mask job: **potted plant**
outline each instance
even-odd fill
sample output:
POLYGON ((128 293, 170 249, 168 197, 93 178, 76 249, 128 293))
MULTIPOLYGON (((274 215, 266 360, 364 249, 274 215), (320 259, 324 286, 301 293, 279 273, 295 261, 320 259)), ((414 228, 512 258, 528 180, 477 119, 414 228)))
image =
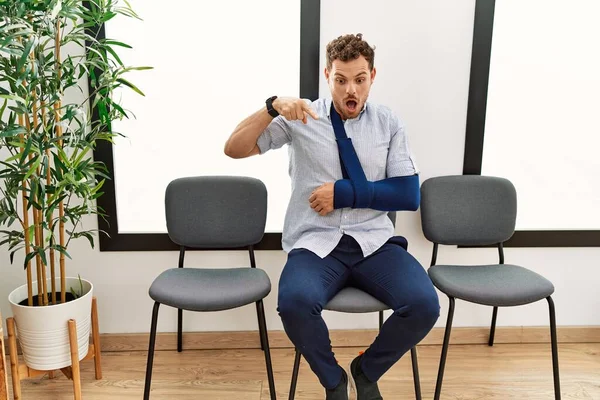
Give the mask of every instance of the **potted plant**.
POLYGON ((71 365, 67 321, 74 318, 77 322, 79 355, 80 359, 86 356, 90 331, 90 319, 93 284, 85 279, 66 276, 65 265, 70 256, 68 250, 73 239, 86 238, 93 249, 95 232, 81 226, 82 218, 89 214, 104 215, 94 202, 102 193, 103 182, 108 176, 104 165, 92 159, 93 151, 99 140, 112 141, 117 133, 111 131, 111 122, 129 115, 115 99, 118 89, 132 89, 142 94, 125 76, 133 70, 146 69, 129 67, 121 62, 117 50, 130 47, 116 39, 97 39, 98 26, 115 17, 138 18, 127 2, 120 3, 116 0, 0 0, 0 227, 0 244, 9 247, 11 264, 22 257, 27 283, 13 290, 9 297, 25 362, 30 368, 41 371, 51 371, 71 365), (98 118, 93 120, 90 113, 94 109, 98 110, 98 118), (86 76, 90 77, 89 89, 86 76))

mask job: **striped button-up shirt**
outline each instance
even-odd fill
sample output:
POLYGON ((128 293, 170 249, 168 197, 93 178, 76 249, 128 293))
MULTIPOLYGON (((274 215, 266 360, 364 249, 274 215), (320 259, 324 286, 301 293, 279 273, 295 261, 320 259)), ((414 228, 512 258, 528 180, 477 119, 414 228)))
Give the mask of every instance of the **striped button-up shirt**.
MULTIPOLYGON (((365 257, 373 253, 394 235, 394 228, 386 212, 367 208, 356 209, 348 208, 336 209, 323 217, 310 207, 309 198, 313 190, 325 183, 336 181, 343 178, 337 144, 329 115, 332 99, 319 99, 311 103, 306 100, 320 117, 315 121, 309 116, 307 125, 299 121, 288 121, 282 116, 275 117, 256 142, 262 154, 289 144, 289 173, 291 180, 291 196, 285 216, 282 239, 282 247, 287 253, 295 248, 304 248, 324 258, 334 249, 344 234, 352 236, 359 244, 365 257)), ((412 158, 403 125, 397 116, 387 107, 367 102, 358 117, 344 121, 345 133, 351 139, 368 181, 376 181, 392 177, 413 175, 419 172, 412 158)))

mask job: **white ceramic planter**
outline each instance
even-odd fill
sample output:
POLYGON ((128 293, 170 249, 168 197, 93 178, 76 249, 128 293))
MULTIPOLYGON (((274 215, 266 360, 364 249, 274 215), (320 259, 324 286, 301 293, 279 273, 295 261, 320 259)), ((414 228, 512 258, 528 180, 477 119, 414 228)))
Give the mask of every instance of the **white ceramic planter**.
MULTIPOLYGON (((83 359, 88 353, 89 339, 91 328, 91 308, 93 293, 93 285, 88 281, 82 279, 83 287, 83 295, 75 300, 62 304, 32 307, 19 305, 27 296, 27 285, 23 285, 10 293, 9 298, 17 330, 17 336, 22 349, 25 362, 28 367, 42 371, 55 370, 72 365, 68 329, 68 320, 72 319, 76 320, 78 343, 79 359, 83 359)), ((80 290, 79 278, 66 278, 66 285, 67 293, 72 286, 76 292, 80 290)), ((37 282, 33 283, 34 295, 37 295, 37 282)), ((56 284, 60 291, 60 282, 57 278, 56 284)), ((47 284, 48 290, 51 286, 49 279, 47 284)))

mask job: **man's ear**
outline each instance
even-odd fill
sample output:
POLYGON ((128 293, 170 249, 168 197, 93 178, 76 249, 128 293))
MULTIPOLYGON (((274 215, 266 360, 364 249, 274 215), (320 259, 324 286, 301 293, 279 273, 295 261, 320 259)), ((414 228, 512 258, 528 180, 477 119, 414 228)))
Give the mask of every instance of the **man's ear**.
POLYGON ((371 82, 375 82, 374 81, 376 74, 376 69, 374 66, 371 72, 371 82))
POLYGON ((329 79, 329 73, 330 73, 327 67, 325 67, 324 72, 325 77, 328 82, 329 79))

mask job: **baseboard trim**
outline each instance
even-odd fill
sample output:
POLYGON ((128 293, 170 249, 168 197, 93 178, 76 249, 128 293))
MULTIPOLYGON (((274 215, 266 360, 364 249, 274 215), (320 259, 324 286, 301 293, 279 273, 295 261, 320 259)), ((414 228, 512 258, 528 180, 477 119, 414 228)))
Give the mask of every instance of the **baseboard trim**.
MULTIPOLYGON (((184 332, 183 342, 185 350, 255 349, 261 348, 258 331, 222 331, 218 332, 184 332)), ((495 344, 503 344, 550 343, 549 327, 496 327, 495 344)), ((134 333, 132 334, 101 334, 101 352, 117 352, 148 351, 148 333, 134 333)), ((366 347, 373 341, 377 334, 377 330, 348 330, 330 330, 331 340, 334 347, 366 347)), ((600 326, 565 326, 557 328, 558 343, 600 343, 600 326)), ((458 327, 452 329, 450 345, 482 345, 488 343, 489 327, 458 327)), ((292 348, 292 344, 283 330, 269 331, 269 342, 271 348, 292 348)), ((158 333, 155 350, 176 350, 177 334, 169 333, 158 333)), ((442 345, 445 328, 434 328, 419 345, 423 346, 432 345, 442 345)))
MULTIPOLYGON (((260 343, 258 331, 227 331, 223 332, 184 332, 183 344, 185 349, 201 350, 206 349, 247 349, 260 348, 260 343)), ((496 327, 495 344, 546 343, 550 342, 549 327, 496 327)), ((148 347, 148 334, 103 334, 101 339, 102 352, 145 351, 148 347)), ((331 330, 330 334, 333 347, 366 347, 373 341, 377 334, 377 330, 331 330)), ((600 326, 566 326, 557 328, 558 343, 600 343, 600 326)), ((477 327, 459 327, 452 330, 450 343, 456 345, 488 344, 489 328, 477 327)), ((158 333, 156 343, 156 350, 176 350, 176 333, 158 333)), ((278 331, 269 331, 269 342, 271 348, 293 348, 284 331, 278 331)), ((434 328, 419 345, 441 345, 443 341, 444 328, 434 328)))

